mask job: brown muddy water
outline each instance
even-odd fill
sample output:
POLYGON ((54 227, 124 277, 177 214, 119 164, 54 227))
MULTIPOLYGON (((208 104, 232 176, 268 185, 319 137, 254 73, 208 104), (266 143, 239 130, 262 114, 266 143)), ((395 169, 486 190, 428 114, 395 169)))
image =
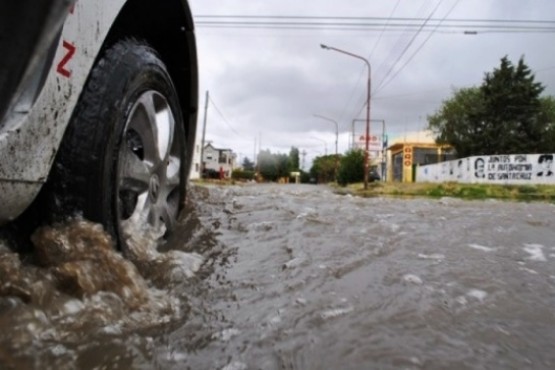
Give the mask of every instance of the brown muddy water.
POLYGON ((99 226, 80 220, 37 230, 33 235, 34 253, 25 255, 15 254, 9 247, 9 240, 0 240, 0 369, 11 369, 503 369, 555 369, 555 206, 550 204, 485 201, 374 198, 368 199, 336 195, 327 187, 290 185, 252 185, 227 187, 195 187, 189 205, 174 239, 162 250, 155 250, 147 232, 137 231, 133 251, 126 258, 113 250, 111 241, 99 226))

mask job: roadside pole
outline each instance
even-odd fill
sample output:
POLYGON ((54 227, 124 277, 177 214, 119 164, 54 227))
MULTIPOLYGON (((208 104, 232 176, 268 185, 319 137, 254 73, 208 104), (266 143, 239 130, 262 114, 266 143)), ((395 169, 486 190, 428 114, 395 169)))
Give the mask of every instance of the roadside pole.
POLYGON ((200 157, 200 176, 201 180, 203 178, 204 170, 204 160, 203 162, 204 154, 205 139, 207 120, 207 115, 209 100, 209 92, 208 90, 206 91, 205 100, 204 118, 203 121, 203 129, 201 142, 200 157))

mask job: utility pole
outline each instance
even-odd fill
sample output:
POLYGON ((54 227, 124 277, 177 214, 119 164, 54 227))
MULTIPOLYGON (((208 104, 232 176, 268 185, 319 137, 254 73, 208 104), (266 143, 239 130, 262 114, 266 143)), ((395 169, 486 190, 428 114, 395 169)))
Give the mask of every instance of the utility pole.
POLYGON ((359 55, 340 49, 322 44, 321 43, 321 48, 338 52, 364 61, 368 68, 367 92, 366 111, 366 129, 365 152, 364 165, 365 169, 364 180, 364 190, 368 189, 368 179, 370 163, 369 152, 370 123, 370 113, 371 91, 371 65, 369 61, 365 58, 359 55))
POLYGON ((209 100, 209 92, 207 89, 205 96, 205 107, 204 112, 203 129, 201 142, 200 159, 200 177, 202 178, 204 174, 204 153, 205 139, 207 120, 207 115, 209 100))
POLYGON ((305 164, 305 158, 307 154, 306 150, 303 150, 302 154, 301 152, 302 156, 302 167, 301 167, 303 170, 304 172, 305 164))
POLYGON ((256 170, 257 156, 256 158, 257 142, 256 135, 254 139, 254 143, 253 160, 253 170, 256 170))
POLYGON ((381 174, 381 178, 384 183, 386 180, 386 173, 387 163, 386 154, 387 144, 386 127, 385 120, 382 120, 382 157, 381 174))
POLYGON ((258 153, 257 157, 256 162, 255 172, 258 174, 260 170, 259 157, 260 157, 261 145, 261 132, 259 132, 258 145, 258 153))

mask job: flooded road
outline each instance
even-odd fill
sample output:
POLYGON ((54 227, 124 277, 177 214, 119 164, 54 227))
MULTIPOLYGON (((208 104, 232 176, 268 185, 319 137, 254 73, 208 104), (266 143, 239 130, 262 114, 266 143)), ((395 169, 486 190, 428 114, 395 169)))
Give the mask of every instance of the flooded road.
POLYGON ((550 369, 555 367, 555 249, 555 206, 550 204, 482 201, 376 198, 367 199, 338 195, 326 187, 291 185, 249 185, 245 186, 195 188, 188 212, 177 234, 164 251, 156 251, 144 236, 138 236, 136 251, 127 260, 111 250, 109 241, 100 229, 81 220, 37 232, 33 238, 38 252, 21 259, 0 242, 0 368, 48 369, 358 369, 550 369))

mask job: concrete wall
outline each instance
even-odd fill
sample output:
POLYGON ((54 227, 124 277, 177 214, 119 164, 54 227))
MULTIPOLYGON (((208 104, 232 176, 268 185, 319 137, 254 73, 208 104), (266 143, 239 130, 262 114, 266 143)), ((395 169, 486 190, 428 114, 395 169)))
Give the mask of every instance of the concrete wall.
POLYGON ((504 155, 476 156, 417 167, 416 182, 449 182, 506 184, 555 184, 555 178, 553 162, 554 154, 518 154, 514 155, 504 155))
POLYGON ((200 167, 201 163, 200 152, 200 145, 197 141, 195 144, 193 158, 193 162, 191 166, 190 175, 189 179, 199 179, 200 177, 200 167))

